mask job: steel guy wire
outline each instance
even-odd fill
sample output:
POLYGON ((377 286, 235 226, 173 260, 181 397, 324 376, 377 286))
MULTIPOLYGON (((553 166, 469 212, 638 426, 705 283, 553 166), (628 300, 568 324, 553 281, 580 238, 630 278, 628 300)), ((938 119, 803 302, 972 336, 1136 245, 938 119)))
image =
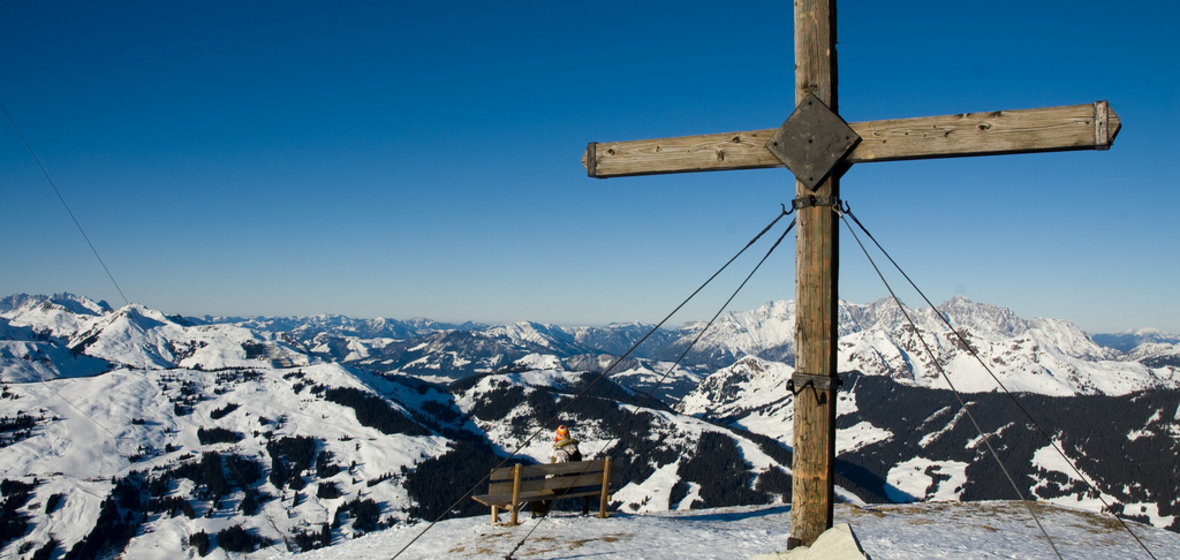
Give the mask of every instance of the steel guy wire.
MULTIPOLYGON (((1066 462, 1083 483, 1096 495, 1106 510, 1113 512, 1109 503, 1102 497, 1102 493, 1080 470, 1040 424, 998 377, 972 346, 967 341, 963 335, 952 326, 945 315, 935 312, 939 319, 958 340, 961 344, 983 368, 1062 459, 1066 462)), ((841 214, 850 217, 922 298, 931 309, 938 310, 925 294, 857 218, 848 206, 842 209, 841 214)), ((1140 538, 1120 516, 1114 515, 1122 526, 1140 546, 1148 556, 1154 560, 1155 556, 1140 538)), ((860 241, 846 220, 846 225, 860 245, 860 241)), ((862 251, 866 250, 861 244, 862 251)), ((873 264, 875 270, 877 265, 873 264)), ((901 303, 897 301, 900 308, 901 303)))
MULTIPOLYGON (((988 436, 983 430, 968 407, 961 394, 956 388, 919 331, 916 325, 856 234, 847 220, 843 220, 856 241, 911 327, 927 353, 959 403, 961 408, 977 431, 988 450, 1018 496, 1021 502, 1025 504, 1031 516, 1053 550, 1059 560, 1064 560, 1059 550, 1039 519, 1031 502, 1027 500, 1016 482, 992 445, 988 436)), ((838 211, 837 214, 847 213, 838 211)))
MULTIPOLYGON (((661 387, 669 375, 687 355, 695 345, 713 325, 719 317, 728 307, 749 281, 781 243, 786 236, 797 224, 793 219, 790 224, 736 289, 711 318, 705 327, 701 329, 686 348, 668 368, 660 379, 653 385, 639 402, 651 399, 655 391, 661 387)), ((546 518, 542 517, 517 545, 505 556, 505 560, 513 560, 513 556, 546 518)), ((605 453, 609 457, 612 453, 607 453, 615 441, 619 439, 619 435, 615 435, 601 448, 599 453, 605 453)), ((627 418, 639 411, 640 406, 633 406, 626 417, 627 418)), ((675 408, 688 394, 684 394, 671 407, 675 408)), ((586 470, 582 470, 583 475, 589 470, 589 464, 586 470)))
MULTIPOLYGON (((493 468, 502 468, 507 462, 517 455, 555 420, 600 381, 609 375, 612 371, 708 285, 785 216, 794 212, 793 208, 789 211, 783 204, 781 212, 743 247, 675 308, 620 357, 615 360, 599 375, 545 422, 540 424, 538 428, 506 457, 493 468)), ((440 513, 420 532, 392 556, 391 560, 395 560, 432 528, 456 506, 465 500, 481 485, 491 477, 489 472, 440 513)))
MULTIPOLYGON (((6 116, 57 197, 110 280, 128 308, 131 304, 93 243, 62 194, 52 179, 47 170, 2 101, 0 101, 0 108, 6 116)), ((48 384, 45 380, 41 380, 40 384, 100 428, 117 440, 127 439, 120 437, 107 427, 48 384)), ((263 508, 263 514, 285 543, 288 552, 293 551, 285 534, 277 528, 275 523, 263 508)), ((234 462, 229 460, 230 469, 234 472, 246 493, 252 493, 234 462)), ((202 417, 200 422, 208 428, 202 417)), ((145 362, 144 370, 149 369, 145 362)))

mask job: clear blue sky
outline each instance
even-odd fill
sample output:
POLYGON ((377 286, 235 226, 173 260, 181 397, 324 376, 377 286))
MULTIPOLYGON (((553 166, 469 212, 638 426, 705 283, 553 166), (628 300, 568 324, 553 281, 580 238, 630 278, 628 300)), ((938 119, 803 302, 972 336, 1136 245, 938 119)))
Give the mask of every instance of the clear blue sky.
MULTIPOLYGON (((794 194, 789 171, 765 170, 602 180, 588 179, 579 162, 585 143, 778 127, 792 109, 791 2, 646 2, 603 4, 552 2, 66 2, 17 0, 0 3, 0 96, 129 298, 167 313, 235 315, 345 314, 349 316, 600 324, 615 321, 657 321, 768 222, 794 194)), ((1180 193, 1180 37, 1176 2, 842 2, 839 15, 840 112, 848 122, 1109 101, 1125 125, 1112 150, 858 165, 844 177, 843 198, 937 304, 957 294, 1012 308, 1021 316, 1066 318, 1095 333, 1153 326, 1180 333, 1180 193)), ((70 292, 123 303, 8 121, 0 123, 0 294, 70 292)), ((793 296, 793 235, 732 306, 739 310, 793 296)), ((887 294, 844 231, 841 296, 865 304, 887 294)), ((672 323, 707 318, 754 262, 747 258, 672 323)))

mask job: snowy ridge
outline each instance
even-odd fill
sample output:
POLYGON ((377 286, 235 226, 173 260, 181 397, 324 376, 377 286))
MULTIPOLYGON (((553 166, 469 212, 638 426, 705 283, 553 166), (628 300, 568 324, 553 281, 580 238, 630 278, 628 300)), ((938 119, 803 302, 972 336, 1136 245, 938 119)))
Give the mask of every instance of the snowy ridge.
MULTIPOLYGON (((992 461, 975 426, 977 422, 995 447, 1004 451, 1002 458, 1019 480, 1029 481, 1026 493, 1044 500, 1098 511, 1103 507, 1087 488, 1045 455, 1043 438, 1016 409, 1007 394, 986 391, 966 395, 966 410, 949 391, 932 386, 847 371, 837 394, 836 450, 838 455, 837 483, 848 489, 851 500, 905 502, 913 501, 986 499, 1008 484, 988 462, 992 461), (965 410, 973 412, 973 422, 966 422, 965 410)), ((1171 458, 1180 451, 1180 402, 1175 388, 1138 390, 1127 394, 1057 395, 1045 390, 1015 395, 1043 426, 1067 440, 1061 448, 1072 450, 1078 466, 1118 510, 1159 526, 1180 529, 1180 473, 1171 458)), ((748 356, 733 366, 716 371, 685 397, 679 411, 773 438, 790 446, 793 430, 793 396, 785 385, 792 372, 790 367, 748 356)))
MULTIPOLYGON (((793 445, 793 396, 786 385, 795 369, 785 365, 748 356, 732 366, 719 371, 704 379, 697 388, 686 396, 676 409, 682 413, 700 417, 714 418, 756 433, 767 435, 788 446, 793 445)), ((846 410, 838 407, 838 411, 846 410)))
POLYGON ((1172 334, 1153 328, 1146 328, 1133 330, 1112 334, 1096 334, 1094 338, 1098 343, 1122 352, 1128 352, 1141 345, 1149 343, 1180 344, 1180 335, 1172 334))
MULTIPOLYGON (((796 307, 793 301, 769 302, 752 311, 728 313, 717 320, 711 329, 700 338, 693 350, 694 359, 712 364, 729 364, 744 355, 759 355, 784 362, 793 363, 796 307)), ((687 347, 705 327, 705 323, 690 323, 678 331, 676 339, 669 344, 670 348, 680 351, 687 347)))
POLYGON ((229 367, 245 367, 280 362, 284 365, 306 365, 310 362, 307 356, 282 341, 269 340, 246 328, 230 325, 202 325, 187 327, 179 325, 161 313, 132 303, 97 320, 86 330, 71 337, 70 346, 87 354, 131 367, 162 369, 180 367, 214 369, 229 367))
POLYGON ((113 311, 105 302, 95 302, 87 298, 64 293, 49 297, 20 294, 6 297, 0 300, 0 318, 9 319, 14 325, 35 327, 40 332, 59 337, 66 336, 85 328, 94 320, 113 311))
MULTIPOLYGON (((907 311, 918 328, 916 333, 892 301, 882 300, 868 305, 840 304, 841 334, 838 368, 841 372, 856 371, 871 375, 884 375, 905 383, 942 389, 948 386, 922 345, 929 346, 957 389, 967 392, 985 392, 1001 389, 955 334, 948 331, 939 314, 946 318, 1008 390, 1053 395, 1086 394, 1120 395, 1148 388, 1178 387, 1177 366, 1158 357, 1180 355, 1180 345, 1148 346, 1126 356, 1113 349, 1100 346, 1071 322, 1040 317, 1025 322, 1007 308, 971 302, 960 296, 941 305, 937 311, 925 307, 907 311)), ((794 302, 774 302, 749 312, 728 313, 702 338, 692 356, 720 368, 748 355, 793 364, 795 312, 794 302)), ((693 325, 677 341, 687 341, 702 325, 693 325)))
POLYGON ((56 493, 64 496, 54 516, 30 508, 33 529, 24 538, 29 542, 45 542, 52 534, 68 549, 87 536, 99 516, 103 497, 113 491, 112 479, 140 480, 147 471, 156 475, 180 465, 198 463, 205 453, 244 457, 245 465, 267 458, 267 444, 285 437, 312 437, 316 443, 314 449, 336 465, 336 475, 319 477, 319 485, 329 484, 339 491, 339 498, 322 498, 290 487, 263 480, 245 484, 227 469, 230 491, 209 503, 207 485, 177 477, 166 483, 163 496, 186 497, 198 515, 191 519, 183 515, 147 515, 140 537, 131 540, 125 551, 128 558, 172 558, 188 556, 187 536, 200 531, 214 533, 234 525, 276 537, 272 523, 287 535, 324 523, 345 501, 363 494, 381 501, 390 511, 403 511, 412 504, 403 487, 392 484, 373 485, 365 483, 446 452, 445 438, 388 434, 359 423, 348 407, 318 399, 297 388, 315 383, 330 387, 348 387, 374 395, 374 386, 410 403, 439 398, 436 392, 422 395, 395 384, 352 372, 331 363, 303 369, 256 372, 227 370, 217 374, 182 369, 141 371, 120 370, 96 377, 52 381, 50 385, 28 384, 14 390, 16 397, 0 402, 5 414, 12 416, 13 408, 31 409, 42 418, 31 436, 3 447, 1 455, 6 476, 39 479, 33 498, 38 504, 56 493), (247 484, 263 501, 260 514, 245 516, 239 512, 247 484), (216 428, 236 435, 237 442, 209 443, 199 432, 216 428), (178 403, 189 403, 191 412, 178 416, 178 403))

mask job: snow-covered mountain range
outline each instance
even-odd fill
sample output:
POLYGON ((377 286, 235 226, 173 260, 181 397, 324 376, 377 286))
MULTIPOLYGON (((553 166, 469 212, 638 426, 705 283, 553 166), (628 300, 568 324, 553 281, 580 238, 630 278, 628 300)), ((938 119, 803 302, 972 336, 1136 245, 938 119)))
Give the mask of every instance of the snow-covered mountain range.
MULTIPOLYGON (((133 304, 119 309, 82 297, 63 294, 0 298, 0 467, 4 472, 0 556, 44 551, 54 558, 105 557, 166 558, 308 550, 443 513, 486 513, 462 494, 514 451, 517 460, 547 461, 549 432, 560 422, 572 426, 586 456, 609 454, 622 464, 627 484, 614 494, 614 506, 629 513, 784 502, 790 495, 792 396, 785 386, 793 370, 795 303, 776 302, 721 318, 677 365, 672 363, 705 328, 700 322, 649 334, 652 326, 563 327, 525 322, 506 325, 440 324, 428 320, 354 319, 333 315, 281 318, 178 317, 133 304), (646 335, 648 340, 621 362, 618 357, 646 335)), ((938 307, 908 310, 916 330, 891 302, 841 305, 838 494, 851 503, 1013 498, 962 411, 974 413, 1029 496, 1077 507, 1099 510, 1098 494, 1127 517, 1180 531, 1180 474, 1174 460, 1180 444, 1180 338, 1158 332, 1090 337, 1065 320, 1020 318, 1005 308, 955 298, 938 307), (1015 410, 995 379, 1015 394, 1098 489, 1092 493, 1015 410), (957 404, 936 364, 968 399, 965 408, 957 404)))
MULTIPOLYGON (((565 327, 527 322, 491 326, 474 324, 452 325, 425 320, 353 319, 336 315, 278 318, 194 318, 171 316, 135 304, 115 311, 104 302, 63 294, 51 297, 19 295, 0 299, 1 380, 19 382, 86 375, 115 367, 212 369, 262 365, 285 366, 327 362, 343 363, 381 374, 400 374, 441 382, 496 371, 529 354, 552 355, 586 370, 610 364, 600 356, 620 356, 648 333, 648 340, 631 354, 630 369, 647 368, 676 359, 706 325, 698 323, 652 332, 649 324, 614 324, 603 327, 565 327), (56 358, 64 352, 77 358, 77 363, 56 358)), ((964 340, 1009 390, 1054 395, 1091 394, 1125 394, 1140 389, 1177 386, 1176 368, 1180 366, 1180 337, 1153 330, 1091 337, 1067 321, 1045 318, 1021 319, 1008 309, 956 297, 937 308, 907 310, 917 326, 916 333, 896 306, 887 299, 865 305, 841 303, 839 370, 889 376, 905 384, 946 388, 933 360, 949 371, 953 386, 964 392, 994 391, 998 386, 964 345, 964 340), (933 359, 922 350, 922 340, 935 351, 933 359), (939 315, 957 329, 950 333, 939 315)), ((726 314, 702 336, 676 372, 681 395, 692 389, 700 377, 752 355, 788 365, 794 362, 795 302, 778 300, 751 311, 726 314)))

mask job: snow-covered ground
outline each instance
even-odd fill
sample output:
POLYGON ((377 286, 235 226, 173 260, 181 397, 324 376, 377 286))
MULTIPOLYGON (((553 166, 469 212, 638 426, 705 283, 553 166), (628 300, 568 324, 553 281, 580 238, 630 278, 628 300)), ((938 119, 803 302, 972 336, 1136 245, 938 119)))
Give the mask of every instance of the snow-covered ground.
MULTIPOLYGON (((438 523, 398 556, 399 560, 451 558, 472 559, 503 559, 532 531, 531 535, 511 557, 517 559, 655 560, 710 559, 744 559, 758 554, 785 550, 790 528, 789 505, 760 506, 637 514, 617 514, 605 520, 560 511, 543 520, 525 518, 521 526, 493 526, 486 516, 449 520, 438 523)), ((871 560, 982 559, 1048 559, 1057 557, 1023 504, 1017 502, 936 502, 932 503, 862 507, 839 504, 835 511, 836 523, 848 522, 871 560)), ((1065 559, 1151 559, 1114 518, 1068 509, 1037 504, 1037 513, 1057 548, 1065 559)), ((428 525, 424 523, 377 532, 341 545, 301 554, 277 553, 271 558, 299 560, 370 559, 390 560, 428 525)), ((1133 529, 1157 560, 1180 558, 1180 534, 1131 523, 1133 529)))

